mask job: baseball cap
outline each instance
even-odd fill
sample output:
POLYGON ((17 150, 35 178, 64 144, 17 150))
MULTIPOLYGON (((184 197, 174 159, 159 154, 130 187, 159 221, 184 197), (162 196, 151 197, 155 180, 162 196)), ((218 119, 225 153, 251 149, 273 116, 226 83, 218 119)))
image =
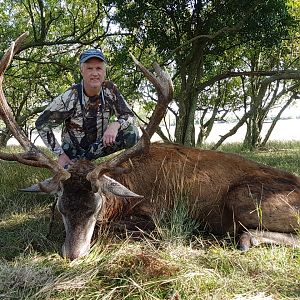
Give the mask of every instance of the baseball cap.
POLYGON ((101 50, 97 49, 90 49, 81 53, 80 58, 80 63, 84 63, 85 62, 91 58, 97 58, 105 62, 106 62, 104 55, 101 50))

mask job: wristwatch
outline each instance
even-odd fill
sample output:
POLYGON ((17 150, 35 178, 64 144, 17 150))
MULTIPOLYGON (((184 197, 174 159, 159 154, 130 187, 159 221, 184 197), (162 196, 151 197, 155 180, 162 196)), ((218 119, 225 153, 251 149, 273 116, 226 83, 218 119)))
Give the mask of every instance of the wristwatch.
POLYGON ((58 156, 62 155, 63 153, 64 155, 64 152, 62 148, 56 148, 58 149, 54 149, 53 152, 55 154, 58 156))
POLYGON ((122 128, 122 126, 126 121, 127 120, 121 118, 116 121, 121 125, 122 128))

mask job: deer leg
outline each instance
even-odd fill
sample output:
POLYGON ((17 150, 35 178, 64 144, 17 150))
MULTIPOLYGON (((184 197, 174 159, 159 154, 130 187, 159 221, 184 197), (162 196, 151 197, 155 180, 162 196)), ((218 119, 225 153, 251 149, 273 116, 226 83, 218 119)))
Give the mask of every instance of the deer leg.
POLYGON ((247 251, 252 246, 256 246, 262 244, 284 245, 293 247, 294 248, 300 248, 300 237, 294 234, 286 233, 273 232, 254 230, 250 230, 248 231, 243 233, 240 238, 239 240, 239 244, 238 248, 242 251, 247 251))

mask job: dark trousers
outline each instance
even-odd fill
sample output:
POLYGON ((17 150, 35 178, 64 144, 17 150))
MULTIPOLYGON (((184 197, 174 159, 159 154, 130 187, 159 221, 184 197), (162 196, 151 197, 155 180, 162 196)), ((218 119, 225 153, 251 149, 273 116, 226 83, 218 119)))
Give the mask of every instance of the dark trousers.
POLYGON ((117 135, 115 144, 111 146, 105 147, 104 148, 102 140, 96 142, 89 146, 90 147, 86 150, 76 145, 65 142, 62 143, 62 147, 64 151, 70 159, 74 160, 83 159, 92 160, 109 155, 120 150, 129 148, 136 144, 139 138, 139 133, 137 127, 133 125, 129 125, 125 130, 119 130, 117 135))

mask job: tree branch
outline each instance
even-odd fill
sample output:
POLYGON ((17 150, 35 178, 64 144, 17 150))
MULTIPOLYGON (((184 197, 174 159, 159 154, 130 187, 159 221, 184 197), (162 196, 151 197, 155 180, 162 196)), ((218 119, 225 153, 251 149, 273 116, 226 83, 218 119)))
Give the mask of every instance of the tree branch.
POLYGON ((239 31, 248 19, 253 13, 256 9, 258 5, 262 2, 261 0, 257 0, 251 6, 249 10, 244 16, 235 26, 229 27, 228 26, 224 27, 212 34, 206 34, 198 35, 190 39, 173 50, 172 49, 172 53, 174 53, 183 48, 187 46, 193 42, 200 39, 207 40, 213 40, 220 36, 220 35, 225 34, 232 32, 236 32, 239 31))
POLYGON ((243 76, 271 76, 264 80, 267 80, 267 84, 276 80, 283 79, 300 79, 300 71, 294 70, 283 70, 281 71, 256 71, 234 72, 229 72, 221 74, 218 75, 200 84, 196 91, 198 92, 202 91, 205 87, 213 85, 216 82, 229 78, 243 76))

